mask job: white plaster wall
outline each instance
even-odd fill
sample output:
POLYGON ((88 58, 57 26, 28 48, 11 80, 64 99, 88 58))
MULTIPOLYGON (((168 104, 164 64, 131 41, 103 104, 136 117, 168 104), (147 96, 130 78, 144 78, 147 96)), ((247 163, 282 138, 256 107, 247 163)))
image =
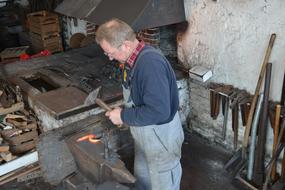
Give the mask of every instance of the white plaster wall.
POLYGON ((187 18, 190 24, 187 32, 184 36, 184 40, 180 44, 181 50, 184 54, 180 55, 180 59, 184 59, 190 66, 199 65, 203 65, 212 69, 214 74, 212 81, 231 84, 237 87, 246 89, 253 94, 254 92, 261 66, 271 33, 276 33, 277 37, 273 49, 270 60, 273 64, 272 78, 271 99, 279 101, 281 92, 283 75, 285 68, 285 36, 283 35, 285 32, 285 1, 281 0, 218 0, 217 2, 210 0, 185 0, 185 6, 187 18))

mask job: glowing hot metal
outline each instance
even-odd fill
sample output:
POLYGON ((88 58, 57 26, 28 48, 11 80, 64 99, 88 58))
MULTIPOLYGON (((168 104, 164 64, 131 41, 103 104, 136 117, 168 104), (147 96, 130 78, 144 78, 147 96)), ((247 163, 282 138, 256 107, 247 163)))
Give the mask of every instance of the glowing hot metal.
POLYGON ((97 138, 95 134, 90 134, 85 136, 84 136, 77 139, 76 142, 80 142, 86 140, 87 140, 92 143, 97 143, 102 141, 98 138, 97 138))

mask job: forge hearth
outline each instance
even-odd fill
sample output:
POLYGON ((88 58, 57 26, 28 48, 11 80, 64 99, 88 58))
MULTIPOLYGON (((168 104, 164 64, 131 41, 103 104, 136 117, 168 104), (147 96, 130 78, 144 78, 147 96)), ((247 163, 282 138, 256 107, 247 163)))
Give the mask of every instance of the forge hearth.
POLYGON ((49 80, 48 80, 46 76, 42 75, 39 73, 37 73, 37 74, 28 78, 23 78, 25 77, 21 78, 35 88, 42 92, 46 92, 49 91, 54 90, 60 87, 60 86, 54 83, 49 80))

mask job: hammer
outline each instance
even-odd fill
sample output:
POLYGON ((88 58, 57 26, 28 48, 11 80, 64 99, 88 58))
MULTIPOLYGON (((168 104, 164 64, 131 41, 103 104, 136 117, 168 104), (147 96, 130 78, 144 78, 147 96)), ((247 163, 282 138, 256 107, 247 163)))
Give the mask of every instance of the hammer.
MULTIPOLYGON (((108 105, 104 102, 104 101, 99 98, 98 97, 99 92, 101 88, 101 86, 97 88, 91 92, 89 94, 86 98, 84 102, 85 105, 88 106, 92 104, 97 103, 100 107, 106 111, 110 111, 113 109, 108 105)), ((118 125, 119 128, 123 126, 122 125, 118 125)))
POLYGON ((98 97, 99 92, 101 88, 101 86, 97 88, 91 92, 89 94, 86 98, 84 102, 84 105, 88 106, 93 104, 96 103, 103 109, 107 111, 111 111, 112 110, 104 101, 99 98, 98 97))

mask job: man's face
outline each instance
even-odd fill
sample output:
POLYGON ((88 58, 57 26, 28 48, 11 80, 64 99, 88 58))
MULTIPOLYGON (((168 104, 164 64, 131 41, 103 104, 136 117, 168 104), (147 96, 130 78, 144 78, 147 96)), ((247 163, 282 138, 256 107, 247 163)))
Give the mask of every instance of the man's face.
POLYGON ((116 48, 111 46, 107 41, 103 40, 100 44, 100 45, 103 50, 105 55, 109 57, 110 60, 113 60, 114 59, 121 63, 125 63, 127 59, 126 55, 124 54, 126 54, 123 47, 124 44, 122 44, 118 47, 116 48))

